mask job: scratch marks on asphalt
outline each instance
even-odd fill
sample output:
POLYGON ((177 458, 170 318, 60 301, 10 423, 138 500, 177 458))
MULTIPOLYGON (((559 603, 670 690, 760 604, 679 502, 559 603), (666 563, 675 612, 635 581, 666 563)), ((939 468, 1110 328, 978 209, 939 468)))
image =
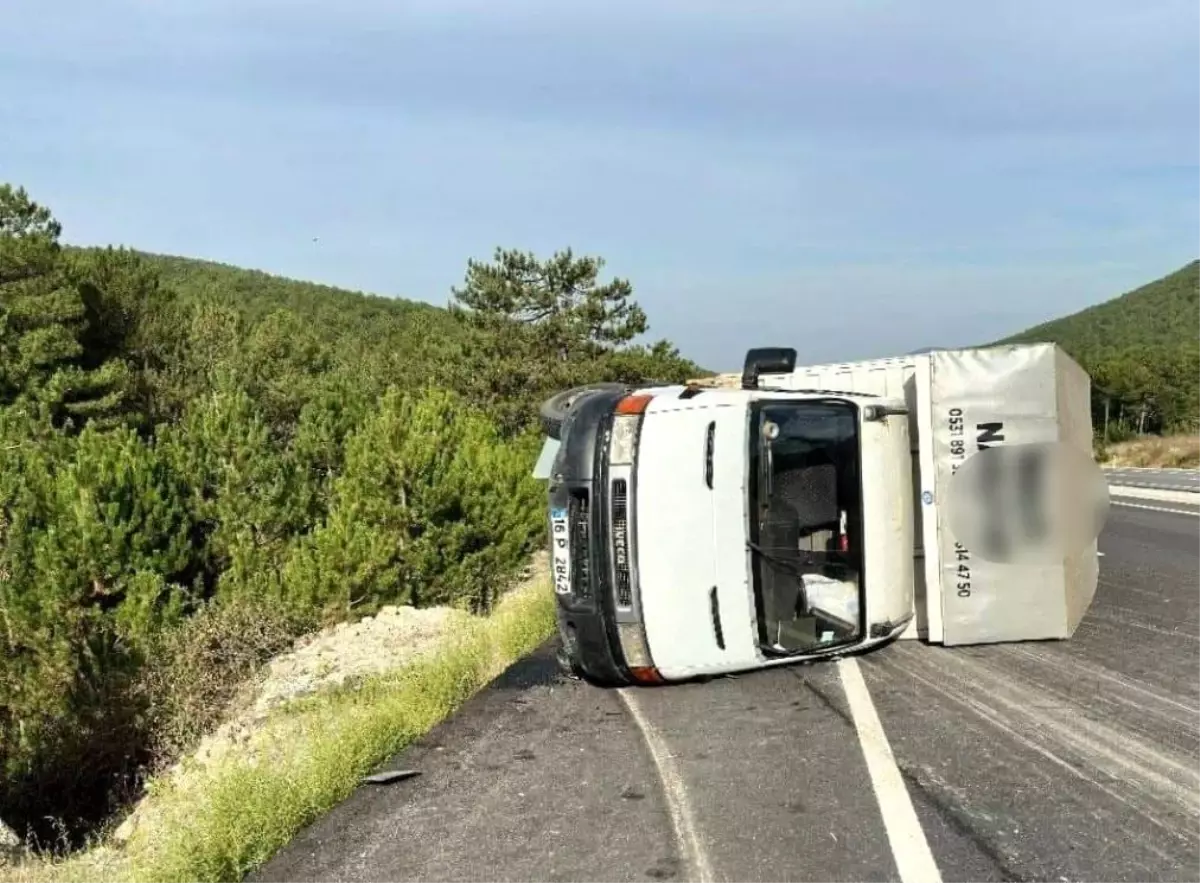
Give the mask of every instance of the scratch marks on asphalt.
POLYGON ((1181 723, 1179 703, 1159 695, 1156 708, 1146 700, 1152 695, 1143 685, 1122 684, 1119 676, 1107 675, 1104 691, 1083 689, 1080 683, 1062 679, 1061 666, 1050 662, 1043 676, 1029 670, 1028 664, 1048 663, 1024 648, 999 648, 986 656, 899 646, 883 668, 909 677, 947 702, 962 706, 1019 745, 1138 816, 1181 845, 1193 845, 1200 816, 1200 776, 1190 751, 1176 751, 1141 731, 1136 721, 1113 710, 1105 714, 1099 712, 1097 699, 1141 710, 1141 718, 1153 710, 1177 726, 1181 723), (1027 666, 1011 665, 1019 659, 1027 666))
POLYGON ((1122 705, 1141 716, 1162 717, 1167 724, 1183 728, 1196 725, 1196 709, 1184 702, 1179 701, 1165 691, 1115 671, 1110 671, 1092 662, 1079 660, 1060 652, 1037 646, 1010 645, 996 649, 999 654, 1013 658, 1015 664, 1025 661, 1043 672, 1035 679, 1043 684, 1052 678, 1063 684, 1085 685, 1093 689, 1095 697, 1115 711, 1122 705))
POLYGON ((941 876, 915 811, 856 659, 851 657, 839 660, 838 664, 843 686, 901 881, 908 883, 940 883, 941 876))

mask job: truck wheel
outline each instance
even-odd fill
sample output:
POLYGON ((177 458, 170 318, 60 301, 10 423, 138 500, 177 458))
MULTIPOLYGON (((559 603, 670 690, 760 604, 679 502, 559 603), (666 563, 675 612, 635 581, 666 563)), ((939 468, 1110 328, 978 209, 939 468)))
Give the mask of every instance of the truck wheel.
POLYGON ((629 388, 627 384, 612 382, 600 382, 572 388, 558 393, 543 402, 539 409, 541 420, 546 434, 556 440, 561 440, 561 429, 569 410, 579 398, 587 393, 618 390, 623 391, 629 388))

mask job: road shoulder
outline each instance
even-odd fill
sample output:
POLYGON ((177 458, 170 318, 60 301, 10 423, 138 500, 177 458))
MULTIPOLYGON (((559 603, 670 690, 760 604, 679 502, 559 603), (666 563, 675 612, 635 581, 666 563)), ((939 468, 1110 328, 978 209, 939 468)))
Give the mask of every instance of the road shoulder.
POLYGON ((615 693, 561 678, 554 663, 551 644, 516 664, 452 717, 391 761, 385 768, 420 770, 421 776, 390 785, 361 786, 348 800, 297 837, 252 879, 265 881, 334 880, 611 880, 682 879, 683 873, 653 764, 638 732, 615 693))

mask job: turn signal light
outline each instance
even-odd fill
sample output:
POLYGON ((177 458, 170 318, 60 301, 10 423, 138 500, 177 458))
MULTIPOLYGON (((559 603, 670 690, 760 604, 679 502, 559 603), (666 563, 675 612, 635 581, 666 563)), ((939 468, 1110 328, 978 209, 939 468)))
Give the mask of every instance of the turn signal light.
POLYGON ((644 684, 663 684, 664 680, 659 672, 654 667, 631 667, 630 672, 631 676, 638 682, 644 684))
POLYGON ((624 415, 638 415, 643 414, 654 397, 650 395, 633 395, 623 399, 616 405, 616 413, 624 415))

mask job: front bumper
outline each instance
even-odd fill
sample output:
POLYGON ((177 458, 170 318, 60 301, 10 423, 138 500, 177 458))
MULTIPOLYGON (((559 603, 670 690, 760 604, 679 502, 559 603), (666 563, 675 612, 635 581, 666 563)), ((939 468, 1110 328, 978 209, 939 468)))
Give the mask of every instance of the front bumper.
POLYGON ((634 683, 619 652, 608 634, 608 626, 602 614, 573 612, 566 609, 560 603, 558 611, 558 626, 565 653, 575 671, 586 680, 599 686, 612 687, 626 686, 634 683))
POLYGON ((577 402, 562 429, 563 440, 552 470, 549 488, 549 510, 569 512, 571 572, 566 592, 556 589, 558 627, 564 648, 576 671, 590 682, 607 687, 635 684, 620 648, 610 567, 608 469, 605 454, 614 411, 621 393, 597 393, 577 402))

